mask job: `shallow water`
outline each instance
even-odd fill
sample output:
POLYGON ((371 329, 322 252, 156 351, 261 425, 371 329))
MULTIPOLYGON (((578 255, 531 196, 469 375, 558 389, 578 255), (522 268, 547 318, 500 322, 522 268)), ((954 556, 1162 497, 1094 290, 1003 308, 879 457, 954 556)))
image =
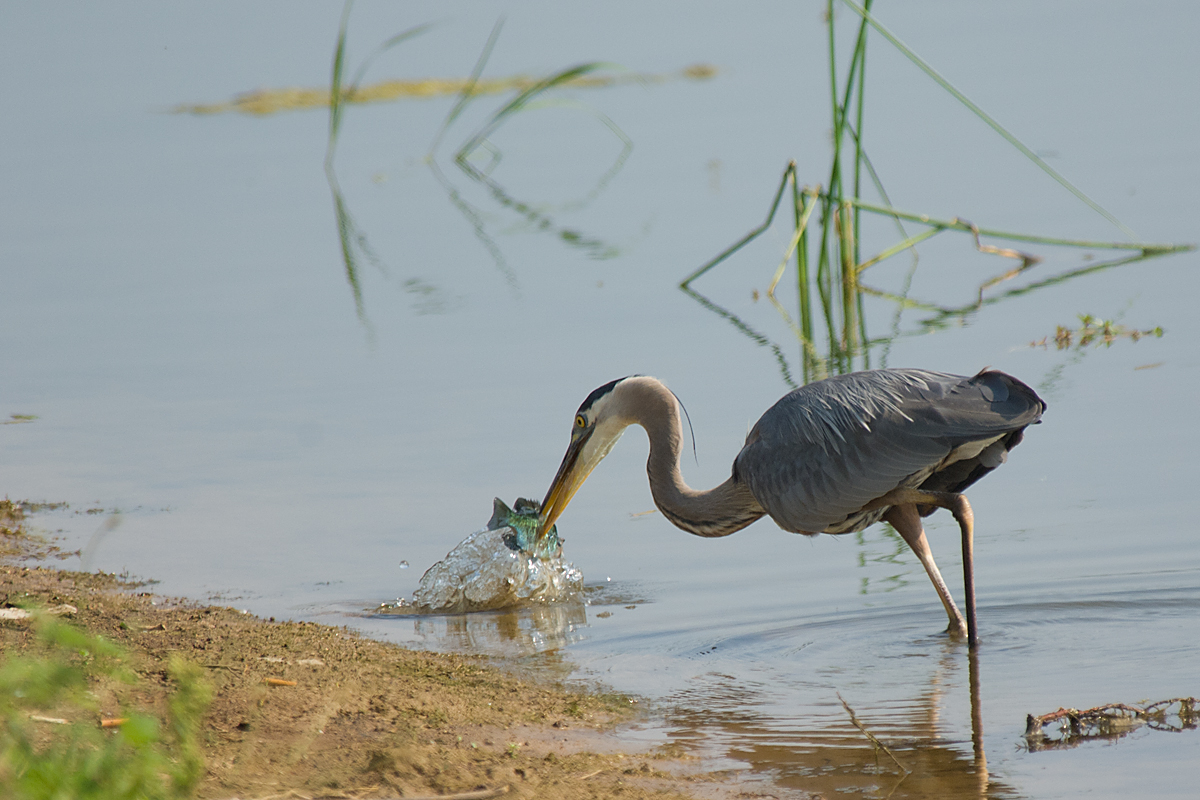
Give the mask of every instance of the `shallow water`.
MULTIPOLYGON (((365 325, 346 282, 334 197, 324 173, 328 115, 311 111, 264 116, 167 114, 178 103, 221 102, 249 89, 325 85, 341 8, 211 6, 208 15, 138 4, 54 15, 36 6, 5 11, 0 37, 8 113, 0 121, 4 142, 0 416, 36 414, 34 422, 0 426, 0 489, 10 497, 70 501, 71 509, 40 516, 95 568, 160 578, 160 589, 273 615, 351 624, 406 644, 505 655, 527 669, 597 681, 646 697, 661 720, 628 734, 691 748, 775 791, 858 792, 871 796, 1192 796, 1200 735, 1138 731, 1114 743, 1032 754, 1021 749, 1026 713, 1196 694, 1200 552, 1192 517, 1198 427, 1191 422, 1199 375, 1196 253, 1148 260, 1005 296, 1050 276, 1104 262, 1105 254, 1028 245, 1047 260, 988 294, 1003 301, 950 318, 867 298, 868 331, 891 342, 872 351, 873 363, 971 373, 988 364, 1033 384, 1050 408, 1003 468, 973 488, 981 633, 976 719, 966 648, 943 636, 944 614, 917 561, 887 529, 811 539, 783 534, 766 520, 727 540, 697 540, 650 513, 644 435, 631 430, 559 519, 566 554, 593 586, 579 604, 443 617, 379 618, 363 611, 413 593, 422 572, 489 516, 491 497, 541 496, 563 455, 574 409, 595 386, 635 371, 664 378, 686 404, 698 439, 683 472, 699 488, 723 481, 750 424, 789 387, 772 350, 675 288, 679 280, 760 222, 789 159, 808 184, 828 180, 826 47, 819 3, 694 6, 358 3, 351 18, 349 48, 355 65, 388 35, 434 19, 438 26, 377 59, 365 79, 466 76, 499 15, 507 18, 486 74, 544 73, 594 59, 652 75, 713 63, 715 78, 577 91, 511 120, 492 137, 504 154, 491 175, 538 214, 524 216, 453 167, 452 153, 504 100, 479 99, 447 133, 433 172, 422 160, 454 102, 448 97, 347 109, 337 150, 337 181, 359 237, 365 325), (1068 351, 1027 346, 1086 313, 1165 336, 1068 351), (837 694, 912 773, 906 779, 853 725, 837 694), (600 114, 634 142, 619 172, 605 179, 624 147, 600 114)), ((879 5, 880 17, 897 35, 1146 241, 1194 241, 1200 149, 1194 6, 1074 3, 879 5)), ((871 41, 865 141, 897 207, 992 227, 1109 241, 1122 235, 1028 163, 876 38, 871 41)), ((779 347, 796 377, 798 344, 762 297, 791 233, 778 223, 765 238, 696 284, 703 295, 779 347)), ((922 246, 910 293, 946 305, 971 304, 981 282, 1013 266, 946 233, 922 246)), ((956 526, 941 513, 931 518, 930 542, 952 590, 961 597, 956 526)), ((870 269, 867 283, 897 291, 912 265, 902 257, 870 269)), ((892 228, 863 229, 865 252, 894 243, 892 228)))

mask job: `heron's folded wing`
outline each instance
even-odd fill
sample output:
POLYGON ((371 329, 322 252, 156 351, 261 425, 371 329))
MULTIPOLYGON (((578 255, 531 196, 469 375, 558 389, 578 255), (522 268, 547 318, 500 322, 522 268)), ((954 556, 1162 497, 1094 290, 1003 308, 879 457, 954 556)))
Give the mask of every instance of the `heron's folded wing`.
POLYGON ((957 446, 992 439, 1035 422, 1044 406, 1030 390, 1002 373, 985 373, 969 378, 917 370, 890 370, 852 374, 804 386, 784 397, 760 418, 735 462, 735 471, 780 527, 794 531, 819 532, 844 521, 872 501, 897 488, 919 486, 957 446))

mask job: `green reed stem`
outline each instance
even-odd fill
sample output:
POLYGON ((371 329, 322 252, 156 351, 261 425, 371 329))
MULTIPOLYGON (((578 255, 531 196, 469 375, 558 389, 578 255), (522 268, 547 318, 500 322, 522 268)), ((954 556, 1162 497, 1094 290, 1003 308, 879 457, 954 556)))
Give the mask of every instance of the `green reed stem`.
POLYGON ((457 98, 455 104, 443 122, 429 149, 429 155, 430 161, 446 132, 470 102, 475 95, 475 88, 495 46, 504 23, 504 18, 500 17, 495 24, 486 42, 466 83, 457 98))
POLYGON ((343 108, 342 76, 344 71, 346 36, 349 17, 353 4, 353 0, 346 0, 340 22, 331 72, 329 132, 326 157, 326 169, 331 166, 341 123, 343 108))
POLYGON ((574 66, 542 80, 523 91, 493 114, 491 118, 459 149, 454 158, 461 165, 466 165, 469 157, 488 137, 510 117, 520 111, 540 95, 561 84, 568 83, 595 70, 612 66, 599 62, 594 62, 574 66))
POLYGON ((798 182, 793 180, 793 199, 795 224, 800 233, 796 255, 798 297, 801 340, 801 365, 804 382, 808 383, 813 379, 817 361, 813 348, 812 315, 812 298, 808 268, 808 238, 807 223, 818 203, 819 186, 801 193, 798 182))
POLYGON ((686 277, 679 285, 681 289, 687 289, 690 283, 733 254, 768 229, 780 204, 789 179, 795 180, 795 162, 791 161, 785 170, 777 191, 765 220, 761 225, 752 230, 738 241, 686 277))
POLYGON ((849 202, 843 201, 839 204, 840 224, 840 240, 842 299, 842 348, 848 359, 853 356, 858 342, 857 310, 856 295, 858 294, 854 256, 856 233, 853 229, 852 216, 853 207, 849 202))
MULTIPOLYGON (((983 228, 978 228, 979 235, 988 237, 1058 246, 1064 246, 1095 249, 1111 249, 1138 250, 1147 255, 1153 255, 1196 250, 1196 244, 1165 244, 1138 242, 1109 242, 1049 237, 983 228)), ((972 225, 957 218, 950 220, 938 219, 922 214, 907 212, 888 206, 882 206, 854 198, 847 200, 862 210, 942 228, 972 232, 972 225)))
POLYGON ((901 242, 886 249, 875 256, 863 262, 857 264, 856 271, 860 273, 867 268, 891 257, 904 250, 910 249, 921 242, 947 229, 941 226, 934 226, 918 234, 907 237, 901 242))
MULTIPOLYGON (((862 143, 861 133, 863 125, 866 65, 866 28, 865 20, 861 28, 856 53, 856 58, 858 65, 858 81, 856 97, 856 117, 853 132, 855 146, 854 197, 861 197, 861 173, 865 156, 862 143)), ((857 265, 860 257, 858 232, 860 220, 860 210, 855 207, 854 212, 854 261, 857 265)), ((866 0, 865 7, 869 13, 874 0, 866 0)))
POLYGON ((801 192, 797 181, 792 179, 794 218, 796 228, 800 233, 796 254, 798 297, 801 334, 807 342, 812 342, 811 296, 808 273, 807 248, 807 222, 816 204, 816 194, 820 189, 815 189, 805 193, 801 192))
POLYGON ((1132 239, 1138 238, 1135 233, 1055 170, 992 117, 968 98, 876 20, 870 13, 850 0, 841 1, 859 15, 913 63, 979 118, 1058 183, 1132 239))
POLYGON ((841 194, 840 175, 840 166, 843 118, 838 100, 836 49, 833 0, 827 0, 826 8, 829 48, 828 52, 833 152, 827 194, 822 198, 821 221, 822 232, 818 257, 816 281, 823 305, 828 310, 830 305, 831 283, 829 258, 830 234, 833 223, 832 205, 841 194))

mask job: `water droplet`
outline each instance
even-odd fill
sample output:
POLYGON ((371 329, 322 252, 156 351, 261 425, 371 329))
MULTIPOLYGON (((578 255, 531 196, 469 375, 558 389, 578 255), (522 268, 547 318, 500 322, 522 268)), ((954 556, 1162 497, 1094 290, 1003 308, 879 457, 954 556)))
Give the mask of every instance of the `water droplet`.
POLYGON ((407 569, 409 566, 409 562, 406 561, 408 560, 402 560, 399 564, 400 568, 403 569, 407 569))

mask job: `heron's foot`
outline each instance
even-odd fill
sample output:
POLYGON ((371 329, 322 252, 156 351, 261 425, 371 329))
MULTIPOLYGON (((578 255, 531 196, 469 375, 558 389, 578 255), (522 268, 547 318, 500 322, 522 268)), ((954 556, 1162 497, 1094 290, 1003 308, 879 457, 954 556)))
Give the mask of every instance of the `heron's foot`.
POLYGON ((960 640, 966 640, 968 637, 968 630, 964 621, 961 618, 956 620, 952 619, 949 623, 946 632, 951 639, 960 640))
POLYGON ((962 614, 954 604, 951 599, 946 606, 946 611, 949 621, 946 632, 952 639, 959 640, 967 640, 969 636, 969 629, 962 614))

